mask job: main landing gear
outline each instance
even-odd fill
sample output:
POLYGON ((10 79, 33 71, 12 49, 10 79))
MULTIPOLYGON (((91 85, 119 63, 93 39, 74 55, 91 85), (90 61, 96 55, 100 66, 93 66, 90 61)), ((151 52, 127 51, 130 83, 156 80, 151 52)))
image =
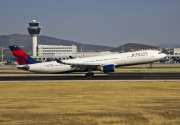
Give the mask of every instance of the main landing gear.
POLYGON ((152 64, 154 63, 150 63, 150 69, 154 68, 153 67, 152 64))
POLYGON ((90 68, 89 67, 88 72, 89 73, 85 74, 85 77, 90 78, 92 78, 94 75, 93 71, 92 73, 92 68, 90 68))
POLYGON ((94 73, 88 73, 84 75, 86 76, 84 77, 91 78, 94 76, 94 73))

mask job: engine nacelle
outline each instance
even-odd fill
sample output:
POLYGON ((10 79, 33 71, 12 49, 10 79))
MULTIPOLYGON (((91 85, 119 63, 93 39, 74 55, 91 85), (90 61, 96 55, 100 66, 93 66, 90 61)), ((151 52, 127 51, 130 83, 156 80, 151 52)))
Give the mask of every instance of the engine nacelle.
POLYGON ((104 73, 113 72, 114 72, 115 68, 115 67, 112 63, 111 65, 107 65, 102 67, 101 69, 104 73))

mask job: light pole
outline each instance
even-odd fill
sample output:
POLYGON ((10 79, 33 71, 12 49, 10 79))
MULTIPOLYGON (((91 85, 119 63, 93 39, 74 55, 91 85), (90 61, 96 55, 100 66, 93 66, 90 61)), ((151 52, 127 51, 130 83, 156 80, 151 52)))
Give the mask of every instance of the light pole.
POLYGON ((84 46, 81 46, 81 54, 82 52, 82 47, 84 46))
POLYGON ((170 62, 170 44, 169 46, 169 64, 170 62))
POLYGON ((4 48, 2 46, 2 63, 3 61, 3 50, 4 48))

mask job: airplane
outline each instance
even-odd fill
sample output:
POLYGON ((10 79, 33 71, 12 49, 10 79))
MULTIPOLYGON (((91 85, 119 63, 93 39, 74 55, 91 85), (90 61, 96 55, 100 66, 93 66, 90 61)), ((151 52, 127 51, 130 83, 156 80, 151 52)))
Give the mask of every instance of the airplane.
POLYGON ((77 72, 82 72, 87 71, 87 72, 84 77, 92 78, 94 75, 93 71, 98 70, 102 71, 106 73, 114 72, 116 67, 133 65, 150 63, 151 69, 152 67, 152 63, 164 58, 167 55, 160 51, 154 50, 149 50, 130 52, 122 53, 107 55, 90 57, 76 58, 72 58, 68 60, 61 60, 55 59, 56 61, 38 63, 26 53, 17 46, 15 45, 9 47, 12 53, 15 57, 19 65, 15 66, 19 69, 27 70, 32 72, 39 73, 58 73, 77 72))
POLYGON ((179 56, 174 56, 172 57, 173 61, 180 63, 180 59, 179 56))

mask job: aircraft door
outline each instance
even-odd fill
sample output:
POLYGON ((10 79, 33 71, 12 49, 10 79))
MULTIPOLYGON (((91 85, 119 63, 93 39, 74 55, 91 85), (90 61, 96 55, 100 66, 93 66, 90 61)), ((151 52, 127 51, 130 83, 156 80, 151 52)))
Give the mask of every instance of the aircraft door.
POLYGON ((122 54, 121 59, 122 62, 123 60, 124 62, 125 58, 122 54))
POLYGON ((156 53, 152 52, 151 53, 151 57, 154 57, 154 54, 156 53))
POLYGON ((150 55, 148 56, 148 60, 151 60, 154 56, 155 53, 154 52, 150 52, 150 55))
POLYGON ((44 70, 44 65, 40 65, 40 70, 44 70))

